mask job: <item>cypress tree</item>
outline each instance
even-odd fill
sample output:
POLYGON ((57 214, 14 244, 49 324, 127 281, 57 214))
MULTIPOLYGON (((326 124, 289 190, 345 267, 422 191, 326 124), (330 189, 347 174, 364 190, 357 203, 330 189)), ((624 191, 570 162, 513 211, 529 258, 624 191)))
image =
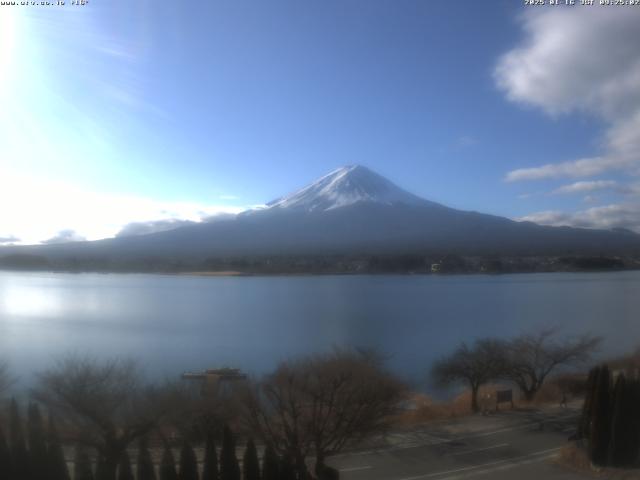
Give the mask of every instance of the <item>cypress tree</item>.
POLYGON ((96 480, 113 480, 109 476, 107 469, 107 465, 104 456, 99 452, 96 462, 95 474, 96 480))
POLYGON ((591 411, 591 423, 589 441, 589 455, 592 462, 597 465, 604 466, 607 461, 610 436, 611 384, 609 368, 605 365, 601 367, 598 377, 596 390, 591 411))
POLYGON ((75 450, 74 473, 74 480, 94 480, 91 466, 91 462, 87 453, 85 449, 77 445, 75 450))
POLYGON ((252 439, 249 439, 246 446, 243 458, 243 480, 260 480, 260 470, 257 452, 256 447, 252 439))
POLYGON ((29 403, 27 410, 27 434, 29 450, 30 470, 31 478, 38 480, 45 477, 49 470, 48 465, 47 445, 44 426, 38 405, 34 403, 29 403))
POLYGON ((12 399, 10 409, 10 449, 12 460, 12 472, 15 479, 26 479, 30 478, 29 457, 24 436, 22 422, 20 416, 18 405, 15 399, 12 399))
POLYGON ((600 371, 600 367, 595 367, 590 370, 585 389, 585 397, 578 429, 578 438, 588 438, 589 434, 592 417, 592 409, 597 383, 598 376, 600 371))
POLYGON ((633 457, 633 462, 637 463, 640 457, 640 380, 637 379, 632 381, 627 381, 629 389, 630 401, 632 408, 631 410, 630 427, 631 434, 630 439, 630 453, 633 457))
POLYGON ((182 446, 180 456, 180 461, 179 480, 199 480, 198 472, 197 459, 194 451, 189 442, 185 440, 182 446))
POLYGON ((47 460, 49 471, 48 480, 69 480, 70 478, 68 469, 64 453, 53 417, 50 414, 48 424, 47 460))
POLYGON ((220 480, 240 480, 241 476, 238 461, 236 455, 235 441, 232 433, 228 426, 225 426, 223 430, 223 440, 220 458, 220 480))
POLYGON ((0 427, 0 479, 6 479, 11 478, 11 456, 10 451, 3 432, 0 427))
POLYGON ((137 465, 137 480, 156 480, 156 476, 151 455, 148 448, 147 437, 142 437, 139 442, 137 465))
POLYGON ((290 454, 284 454, 281 459, 279 471, 279 475, 278 480, 296 480, 296 476, 290 454))
POLYGON ((218 459, 217 455, 215 442, 212 434, 208 434, 206 439, 205 446, 204 466, 203 469, 202 480, 219 480, 218 459))
POLYGON ((131 465, 130 458, 127 451, 125 450, 122 455, 118 467, 118 480, 134 480, 134 477, 131 465))
POLYGON ((160 480, 178 480, 178 476, 176 470, 174 457, 172 452, 168 445, 166 445, 162 457, 160 467, 160 480))
POLYGON ((612 406, 609 449, 608 454, 608 464, 616 466, 625 466, 627 454, 629 448, 628 441, 628 434, 627 432, 629 423, 628 398, 628 393, 624 374, 620 374, 616 381, 612 398, 612 406))
POLYGON ((265 449, 263 457, 262 472, 262 480, 279 480, 279 461, 277 456, 274 450, 271 445, 267 445, 265 449))

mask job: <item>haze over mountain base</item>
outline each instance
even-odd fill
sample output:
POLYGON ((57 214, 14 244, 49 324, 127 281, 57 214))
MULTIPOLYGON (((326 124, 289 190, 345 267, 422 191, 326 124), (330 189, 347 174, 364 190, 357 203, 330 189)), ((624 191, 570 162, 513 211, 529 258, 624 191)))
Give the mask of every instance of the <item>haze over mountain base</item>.
POLYGON ((363 166, 347 166, 334 171, 299 191, 271 202, 263 209, 251 210, 213 222, 182 226, 173 230, 143 235, 86 242, 0 248, 0 267, 11 268, 116 271, 239 271, 251 273, 316 273, 468 271, 549 271, 579 269, 636 268, 640 254, 640 235, 626 230, 599 230, 543 226, 475 212, 457 210, 423 199, 403 190, 388 180, 363 166))

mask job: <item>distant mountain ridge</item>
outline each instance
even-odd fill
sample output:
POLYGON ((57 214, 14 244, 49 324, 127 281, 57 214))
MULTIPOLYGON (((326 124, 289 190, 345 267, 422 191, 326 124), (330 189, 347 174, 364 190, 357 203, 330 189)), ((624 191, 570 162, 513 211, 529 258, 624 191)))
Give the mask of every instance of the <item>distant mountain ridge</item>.
POLYGON ((261 209, 252 210, 214 222, 186 225, 169 231, 89 242, 0 248, 0 257, 8 255, 38 255, 52 262, 104 265, 132 262, 190 262, 194 265, 212 258, 283 256, 353 255, 508 255, 525 256, 548 255, 640 255, 640 235, 626 230, 613 231, 543 226, 475 212, 457 210, 419 197, 402 189, 366 167, 356 165, 339 168, 300 190, 271 202, 261 209))

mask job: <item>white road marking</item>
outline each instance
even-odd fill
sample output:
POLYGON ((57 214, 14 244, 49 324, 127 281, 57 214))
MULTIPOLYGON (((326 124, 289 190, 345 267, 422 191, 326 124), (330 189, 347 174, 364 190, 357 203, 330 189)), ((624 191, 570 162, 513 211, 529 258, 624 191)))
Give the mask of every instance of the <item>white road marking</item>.
MULTIPOLYGON (((457 469, 420 475, 409 477, 405 477, 399 480, 417 480, 438 477, 444 477, 440 480, 452 480, 458 477, 445 477, 447 475, 458 473, 467 472, 475 470, 474 475, 479 471, 486 473, 492 470, 478 470, 487 467, 494 467, 502 465, 513 466, 524 464, 521 460, 526 461, 532 457, 540 457, 535 460, 541 460, 553 455, 544 455, 559 451, 562 447, 552 448, 517 457, 495 461, 477 465, 473 465, 457 469)), ((499 469, 503 467, 498 467, 493 470, 499 469)))
POLYGON ((366 465, 368 466, 355 467, 345 468, 339 469, 340 472, 349 472, 365 470, 370 469, 373 467, 366 465))
POLYGON ((501 444, 499 444, 486 447, 469 450, 458 452, 453 452, 452 455, 464 455, 494 449, 505 447, 509 446, 511 444, 505 443, 501 444))

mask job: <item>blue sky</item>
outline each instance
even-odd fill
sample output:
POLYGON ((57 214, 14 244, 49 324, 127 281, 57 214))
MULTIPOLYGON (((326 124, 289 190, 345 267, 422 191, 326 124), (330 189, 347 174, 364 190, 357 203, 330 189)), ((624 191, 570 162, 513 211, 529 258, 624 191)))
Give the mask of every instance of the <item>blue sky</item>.
POLYGON ((0 6, 0 205, 0 242, 36 243, 50 238, 91 239, 115 235, 126 223, 165 220, 196 220, 219 211, 233 212, 272 200, 344 164, 365 164, 416 194, 454 207, 555 224, 640 229, 637 147, 640 143, 640 60, 639 8, 613 10, 599 7, 525 7, 519 2, 431 2, 415 0, 217 1, 196 2, 92 0, 86 6, 0 6), (613 50, 597 46, 605 41, 621 47, 613 50))

